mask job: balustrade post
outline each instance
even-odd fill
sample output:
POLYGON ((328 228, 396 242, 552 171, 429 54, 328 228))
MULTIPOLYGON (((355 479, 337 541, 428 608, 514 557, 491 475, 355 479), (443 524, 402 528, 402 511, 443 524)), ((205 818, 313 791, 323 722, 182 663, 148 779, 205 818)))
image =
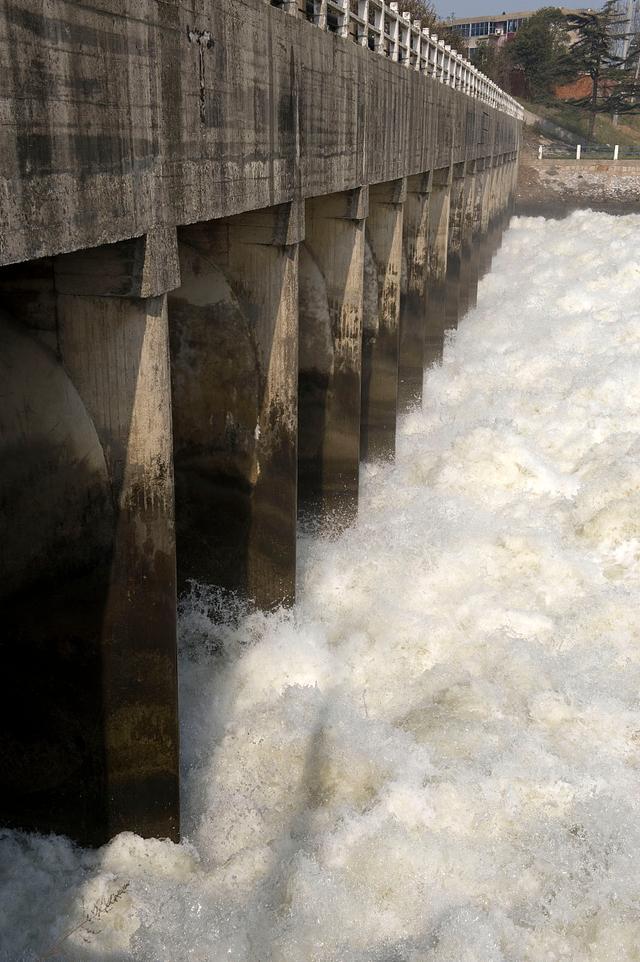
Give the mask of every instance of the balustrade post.
POLYGON ((415 63, 414 68, 417 72, 420 70, 421 60, 421 21, 416 19, 413 23, 414 49, 415 49, 415 63))
POLYGON ((358 16, 363 23, 360 27, 361 32, 358 38, 359 44, 364 47, 368 46, 368 34, 369 24, 368 20, 369 14, 369 0, 358 0, 358 16))
POLYGON ((346 39, 349 37, 350 31, 350 0, 338 0, 342 5, 342 13, 339 18, 338 29, 338 35, 346 39))
POLYGON ((421 72, 428 76, 429 68, 430 32, 428 28, 422 28, 421 55, 421 72))
POLYGON ((327 0, 314 0, 314 20, 316 25, 321 29, 326 30, 327 28, 327 0))
POLYGON ((395 62, 397 62, 399 58, 399 22, 398 3, 396 0, 392 0, 389 6, 390 8, 390 16, 391 26, 390 30, 391 46, 391 59, 395 62))
POLYGON ((410 66, 411 58, 411 14, 407 11, 403 11, 401 15, 400 27, 401 37, 401 61, 406 66, 410 66))

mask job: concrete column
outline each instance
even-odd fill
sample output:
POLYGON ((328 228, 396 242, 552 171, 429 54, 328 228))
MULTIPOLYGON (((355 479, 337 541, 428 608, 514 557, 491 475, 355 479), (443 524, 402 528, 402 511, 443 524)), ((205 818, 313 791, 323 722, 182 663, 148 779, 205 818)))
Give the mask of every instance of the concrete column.
POLYGON ((491 197, 491 158, 485 157, 481 162, 481 170, 478 175, 478 188, 476 192, 476 209, 474 215, 474 223, 477 232, 478 254, 478 281, 487 273, 491 264, 491 253, 490 248, 489 225, 491 197))
POLYGON ((465 163, 453 164, 450 206, 446 285, 445 318, 445 328, 451 329, 456 327, 460 316, 461 262, 466 188, 465 163))
POLYGON ((442 354, 443 340, 445 327, 446 287, 449 235, 451 186, 452 186, 452 167, 439 168, 433 172, 429 206, 427 242, 427 308, 425 346, 425 366, 438 361, 442 354))
POLYGON ((403 219, 403 263, 400 305, 400 330, 398 404, 401 411, 421 399, 425 356, 425 347, 427 316, 427 258, 429 215, 429 204, 432 174, 426 173, 407 178, 407 191, 403 219))
POLYGON ((483 215, 486 203, 487 185, 487 173, 484 160, 480 159, 475 164, 475 174, 474 197, 469 214, 470 220, 470 233, 471 237, 470 246, 469 282, 468 291, 468 309, 475 307, 477 303, 478 282, 480 278, 484 253, 485 236, 483 230, 483 215))
POLYGON ((402 266, 403 209, 406 197, 406 179, 371 186, 369 190, 369 210, 365 233, 367 248, 365 253, 363 335, 362 354, 360 456, 363 461, 394 457, 395 451, 396 425, 398 390, 400 285, 402 266))
POLYGON ((476 161, 470 159, 466 164, 464 200, 461 229, 461 253, 459 307, 459 318, 465 315, 476 299, 477 283, 477 251, 475 247, 473 232, 478 178, 476 161))
POLYGON ((500 194, 501 212, 503 224, 507 215, 509 202, 509 165, 507 156, 503 155, 501 163, 500 184, 500 194))
POLYGON ((178 231, 182 286, 169 297, 176 476, 177 549, 179 584, 194 579, 235 591, 264 610, 294 601, 295 583, 297 476, 297 389, 298 247, 303 235, 303 210, 299 204, 287 204, 225 219, 193 225, 178 231))
POLYGON ((364 256, 365 246, 364 225, 368 210, 368 188, 316 198, 307 201, 306 252, 307 269, 301 282, 300 299, 299 444, 299 488, 301 509, 317 511, 324 516, 338 516, 343 520, 352 519, 357 512, 359 469, 364 256))
POLYGON ((518 157, 517 153, 511 153, 509 161, 509 206, 511 215, 515 211, 518 171, 518 157))
POLYGON ((502 154, 498 159, 495 174, 495 198, 494 219, 495 229, 493 233, 493 243, 492 258, 496 254, 500 247, 505 224, 505 215, 507 204, 507 198, 506 194, 507 184, 507 179, 505 159, 502 154))
MULTIPOLYGON (((27 471, 17 487, 0 483, 10 498, 13 517, 2 540, 15 593, 5 599, 5 627, 20 618, 20 629, 5 652, 3 708, 11 712, 8 742, 11 772, 10 786, 0 792, 1 804, 13 824, 42 831, 64 831, 86 844, 100 844, 125 829, 146 836, 179 838, 179 783, 176 645, 176 601, 172 434, 166 289, 179 283, 174 231, 158 231, 133 241, 62 256, 49 263, 51 287, 44 293, 42 276, 23 305, 27 327, 31 308, 37 314, 45 302, 55 305, 56 355, 37 345, 25 328, 8 338, 15 358, 25 357, 24 371, 14 367, 10 399, 23 397, 20 424, 28 405, 32 427, 13 456, 14 471, 27 471), (24 540, 33 525, 32 559, 22 566, 18 539, 24 540), (28 491, 46 478, 44 492, 28 491)), ((20 432, 11 428, 10 401, 0 435, 20 443, 20 432)))
POLYGON ((483 193, 481 214, 480 229, 484 236, 487 233, 492 215, 493 166, 493 160, 491 156, 484 158, 483 165, 484 188, 483 193))
POLYGON ((494 156, 491 162, 489 177, 489 191, 487 221, 488 226, 484 266, 485 271, 489 270, 494 256, 500 245, 501 234, 500 221, 501 189, 501 164, 500 157, 494 156))
POLYGON ((501 166, 501 156, 495 155, 493 159, 492 170, 491 205, 491 212, 490 219, 494 223, 498 220, 500 208, 500 188, 501 166))
POLYGON ((479 228, 481 240, 480 245, 478 270, 480 279, 487 273, 491 265, 492 249, 492 232, 493 226, 492 221, 494 170, 492 157, 487 157, 483 161, 482 181, 483 181, 479 228))

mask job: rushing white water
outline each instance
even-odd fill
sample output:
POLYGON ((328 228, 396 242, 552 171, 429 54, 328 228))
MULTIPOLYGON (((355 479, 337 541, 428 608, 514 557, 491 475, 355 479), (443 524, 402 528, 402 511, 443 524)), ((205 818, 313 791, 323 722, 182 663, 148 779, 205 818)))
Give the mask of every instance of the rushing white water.
POLYGON ((358 523, 343 535, 304 543, 300 601, 292 614, 242 616, 237 626, 203 590, 184 606, 182 681, 185 843, 179 846, 123 834, 98 853, 81 852, 65 840, 6 834, 0 845, 2 960, 36 960, 97 904, 100 917, 63 940, 57 959, 164 962, 623 962, 640 957, 640 218, 580 212, 563 221, 515 219, 473 310, 447 345, 443 365, 428 373, 423 406, 403 421, 396 464, 366 468, 358 523), (105 899, 129 883, 107 912, 105 899))

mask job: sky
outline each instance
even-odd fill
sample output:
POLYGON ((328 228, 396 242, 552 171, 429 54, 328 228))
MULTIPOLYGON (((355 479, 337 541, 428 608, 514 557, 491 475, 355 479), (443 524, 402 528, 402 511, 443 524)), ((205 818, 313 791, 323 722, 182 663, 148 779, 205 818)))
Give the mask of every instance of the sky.
MULTIPOLYGON (((506 6, 497 4, 484 0, 436 0, 435 7, 440 17, 445 18, 453 14, 457 17, 461 17, 499 14, 503 12, 526 10, 535 10, 552 4, 551 0, 540 2, 526 3, 526 0, 519 6, 506 6)), ((567 0, 557 4, 569 8, 579 8, 591 5, 595 7, 601 6, 597 1, 589 3, 584 0, 567 0)))

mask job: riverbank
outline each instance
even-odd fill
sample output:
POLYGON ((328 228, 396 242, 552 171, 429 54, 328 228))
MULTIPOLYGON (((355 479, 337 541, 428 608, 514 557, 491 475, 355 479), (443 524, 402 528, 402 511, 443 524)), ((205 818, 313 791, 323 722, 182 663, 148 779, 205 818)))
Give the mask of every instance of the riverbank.
POLYGON ((619 161, 547 159, 540 160, 523 155, 520 162, 516 198, 516 212, 520 215, 554 217, 565 216, 573 211, 586 208, 612 214, 626 214, 640 211, 640 162, 619 161))
POLYGON ((519 164, 516 197, 516 213, 526 216, 565 217, 574 210, 588 209, 617 215, 640 212, 640 161, 584 158, 580 159, 544 157, 539 160, 538 149, 541 144, 545 152, 549 153, 558 148, 559 142, 540 134, 530 127, 525 126, 519 164))

